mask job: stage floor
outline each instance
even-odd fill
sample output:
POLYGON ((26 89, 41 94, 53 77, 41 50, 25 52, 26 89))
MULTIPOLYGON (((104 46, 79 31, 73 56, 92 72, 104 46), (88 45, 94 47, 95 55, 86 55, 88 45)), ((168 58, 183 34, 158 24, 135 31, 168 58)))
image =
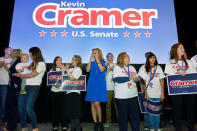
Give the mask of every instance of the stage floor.
MULTIPOLYGON (((39 126, 39 131, 52 131, 52 128, 51 123, 40 123, 39 126)), ((93 124, 91 123, 81 123, 81 125, 83 129, 83 131, 93 131, 93 124)), ((118 128, 118 123, 111 123, 113 124, 109 127, 104 129, 106 130, 104 131, 119 131, 118 128)), ((163 129, 162 127, 163 131, 174 131, 174 127, 170 124, 166 125, 163 129)), ((141 122, 141 131, 143 131, 143 122, 141 122)), ((17 131, 20 131, 20 126, 18 123, 18 127, 17 131)), ((32 126, 28 125, 29 128, 28 131, 31 131, 31 127, 32 126)), ((0 131, 2 131, 2 127, 1 126, 0 131)), ((61 131, 61 129, 58 130, 61 131)))

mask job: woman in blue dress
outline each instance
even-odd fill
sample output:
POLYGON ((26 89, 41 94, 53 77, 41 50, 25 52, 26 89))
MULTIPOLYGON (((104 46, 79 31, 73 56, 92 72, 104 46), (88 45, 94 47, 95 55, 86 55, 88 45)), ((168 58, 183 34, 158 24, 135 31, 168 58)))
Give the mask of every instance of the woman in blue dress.
POLYGON ((102 52, 99 48, 95 48, 93 49, 92 50, 92 54, 89 62, 86 69, 87 72, 90 72, 90 74, 87 86, 86 101, 92 102, 91 103, 91 110, 94 123, 94 131, 98 131, 99 127, 100 129, 100 131, 104 131, 103 125, 102 122, 102 114, 101 109, 100 102, 107 102, 107 92, 106 85, 105 72, 107 68, 107 62, 105 62, 103 58, 102 52), (98 122, 97 120, 98 117, 98 122))

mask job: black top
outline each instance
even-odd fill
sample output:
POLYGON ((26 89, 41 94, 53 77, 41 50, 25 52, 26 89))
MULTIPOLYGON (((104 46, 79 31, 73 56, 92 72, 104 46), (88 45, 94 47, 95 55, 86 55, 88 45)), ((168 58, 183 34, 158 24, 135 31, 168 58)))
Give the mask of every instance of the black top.
POLYGON ((21 84, 22 79, 14 76, 12 76, 12 74, 17 73, 16 68, 15 68, 17 64, 21 62, 20 58, 18 58, 13 62, 15 63, 12 63, 9 69, 9 75, 10 81, 9 85, 12 86, 16 87, 14 88, 18 88, 22 85, 21 84))

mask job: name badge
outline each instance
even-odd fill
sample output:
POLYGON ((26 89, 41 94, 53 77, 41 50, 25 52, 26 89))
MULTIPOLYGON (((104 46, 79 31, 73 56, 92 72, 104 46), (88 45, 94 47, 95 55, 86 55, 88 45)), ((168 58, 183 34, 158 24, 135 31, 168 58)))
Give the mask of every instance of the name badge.
POLYGON ((132 87, 132 83, 128 83, 128 88, 131 88, 132 87))

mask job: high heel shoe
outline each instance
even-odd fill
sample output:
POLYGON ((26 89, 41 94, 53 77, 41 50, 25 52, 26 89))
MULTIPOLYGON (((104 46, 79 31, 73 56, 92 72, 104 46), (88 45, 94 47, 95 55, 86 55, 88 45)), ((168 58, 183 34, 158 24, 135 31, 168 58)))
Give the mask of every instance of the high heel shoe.
POLYGON ((68 127, 64 127, 63 126, 62 131, 68 131, 68 127))
POLYGON ((104 131, 103 123, 101 122, 100 121, 98 125, 100 129, 100 131, 104 131))
POLYGON ((98 124, 98 123, 94 123, 94 131, 98 131, 98 127, 99 129, 98 124))
POLYGON ((53 131, 58 131, 58 128, 53 128, 53 131))

